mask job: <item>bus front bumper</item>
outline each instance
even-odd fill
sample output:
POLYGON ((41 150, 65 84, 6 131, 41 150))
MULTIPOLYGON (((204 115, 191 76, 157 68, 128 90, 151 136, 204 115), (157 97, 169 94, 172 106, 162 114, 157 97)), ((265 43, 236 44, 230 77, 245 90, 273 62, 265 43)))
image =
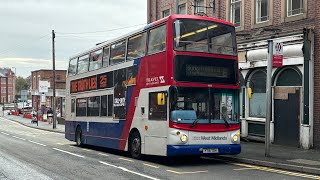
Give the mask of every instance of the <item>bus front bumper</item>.
POLYGON ((213 154, 220 155, 233 155, 238 154, 241 152, 241 148, 240 144, 224 144, 222 145, 167 145, 167 156, 176 156, 195 155, 215 155, 213 154))

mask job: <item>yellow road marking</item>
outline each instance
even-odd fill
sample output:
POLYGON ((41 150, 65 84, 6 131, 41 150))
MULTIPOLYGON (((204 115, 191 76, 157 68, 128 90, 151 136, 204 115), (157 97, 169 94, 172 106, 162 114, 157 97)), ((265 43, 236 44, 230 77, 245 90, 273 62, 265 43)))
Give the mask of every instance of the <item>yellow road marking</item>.
POLYGON ((251 169, 257 170, 269 172, 281 174, 292 176, 301 177, 312 179, 316 179, 320 180, 320 176, 312 175, 301 173, 292 172, 283 170, 279 170, 271 168, 258 166, 251 165, 240 163, 232 163, 233 165, 242 166, 246 168, 233 169, 236 170, 253 170, 251 169))
POLYGON ((155 166, 153 165, 144 163, 143 165, 148 166, 154 168, 159 168, 159 166, 155 166))
POLYGON ((129 159, 123 158, 118 158, 119 160, 130 161, 128 162, 132 162, 134 161, 129 159))
POLYGON ((184 174, 191 174, 202 173, 206 173, 209 171, 201 171, 187 172, 180 172, 172 170, 167 170, 165 171, 169 172, 181 175, 184 174))
POLYGON ((232 169, 236 171, 247 170, 255 170, 257 169, 252 167, 250 168, 249 166, 248 168, 244 168, 232 169))

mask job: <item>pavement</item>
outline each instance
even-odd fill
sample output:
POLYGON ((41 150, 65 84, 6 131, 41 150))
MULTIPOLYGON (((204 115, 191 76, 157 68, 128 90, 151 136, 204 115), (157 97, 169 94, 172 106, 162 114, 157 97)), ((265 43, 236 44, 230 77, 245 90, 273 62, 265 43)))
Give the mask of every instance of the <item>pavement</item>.
POLYGON ((49 131, 59 133, 65 133, 65 125, 63 124, 56 124, 56 128, 54 130, 53 128, 53 124, 49 124, 48 122, 38 121, 38 126, 37 123, 31 123, 31 119, 27 119, 22 117, 22 115, 18 116, 12 115, 8 115, 5 113, 4 112, 4 117, 11 120, 19 123, 26 126, 33 128, 49 131))
MULTIPOLYGON (((242 141, 241 144, 242 148, 242 152, 238 155, 227 156, 223 156, 213 157, 216 158, 223 159, 223 160, 250 164, 254 165, 247 168, 257 169, 262 168, 258 166, 260 166, 286 170, 313 174, 320 175, 320 151, 311 149, 312 150, 307 150, 299 148, 293 147, 283 146, 271 144, 270 149, 270 157, 265 157, 265 144, 257 142, 248 142, 242 141)), ((48 124, 48 122, 39 121, 38 127, 36 123, 31 123, 31 119, 26 119, 21 116, 5 115, 5 119, 6 118, 19 123, 26 126, 53 132, 61 133, 65 133, 65 126, 61 124, 57 124, 57 128, 54 130, 52 124, 48 124)))

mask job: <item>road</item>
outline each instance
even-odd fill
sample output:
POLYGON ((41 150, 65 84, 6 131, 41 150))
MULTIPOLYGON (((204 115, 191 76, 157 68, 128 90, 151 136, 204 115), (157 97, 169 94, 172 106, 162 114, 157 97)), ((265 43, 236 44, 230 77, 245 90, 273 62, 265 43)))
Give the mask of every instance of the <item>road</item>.
POLYGON ((169 163, 166 158, 148 156, 141 160, 132 159, 123 152, 93 147, 86 147, 82 148, 76 147, 74 142, 71 142, 65 139, 63 134, 55 133, 26 127, 15 122, 0 118, 0 180, 13 179, 107 179, 150 179, 154 180, 159 179, 211 179, 278 179, 320 179, 318 176, 292 172, 231 162, 227 162, 216 158, 177 158, 169 163))

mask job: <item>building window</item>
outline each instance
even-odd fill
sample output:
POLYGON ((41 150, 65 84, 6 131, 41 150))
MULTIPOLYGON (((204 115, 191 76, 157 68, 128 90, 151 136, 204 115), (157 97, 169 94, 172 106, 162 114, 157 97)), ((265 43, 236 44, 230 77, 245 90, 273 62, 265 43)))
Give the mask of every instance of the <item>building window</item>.
POLYGON ((252 90, 252 97, 253 98, 249 99, 249 116, 252 117, 265 118, 266 116, 266 74, 264 71, 260 70, 259 70, 255 72, 254 72, 249 80, 249 86, 252 90))
POLYGON ((186 14, 186 3, 179 5, 178 10, 179 8, 179 14, 186 14))
POLYGON ((290 16, 299 15, 297 14, 302 14, 303 12, 303 2, 304 4, 303 0, 287 0, 287 14, 288 18, 290 16))
POLYGON ((205 7, 204 0, 195 0, 195 14, 200 13, 204 13, 205 11, 204 12, 205 7))
POLYGON ((264 22, 269 20, 269 5, 268 0, 256 0, 256 21, 257 23, 264 22))
POLYGON ((166 17, 170 15, 170 9, 169 9, 162 11, 162 18, 166 17))
POLYGON ((241 0, 231 0, 231 5, 230 18, 230 22, 231 22, 236 26, 234 27, 239 27, 241 23, 241 0))

